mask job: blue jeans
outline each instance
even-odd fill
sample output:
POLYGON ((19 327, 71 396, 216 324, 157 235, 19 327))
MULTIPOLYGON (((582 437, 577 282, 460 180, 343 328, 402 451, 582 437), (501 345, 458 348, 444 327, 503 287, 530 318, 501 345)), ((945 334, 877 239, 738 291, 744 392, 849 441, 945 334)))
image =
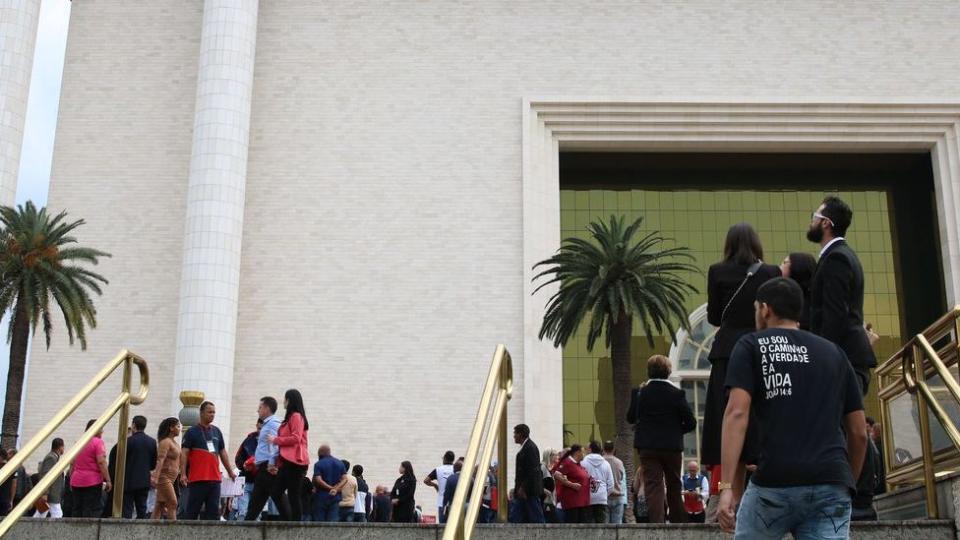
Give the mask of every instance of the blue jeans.
POLYGON ((624 503, 617 502, 615 503, 608 503, 608 524, 622 524, 623 522, 624 513, 626 506, 624 503))
POLYGON ((339 501, 335 499, 331 499, 328 501, 322 501, 318 500, 315 502, 313 516, 313 521, 318 522, 340 522, 340 512, 339 501))
POLYGON ((851 514, 851 500, 849 490, 841 485, 827 484, 779 488, 770 488, 757 486, 751 482, 744 493, 737 515, 735 539, 763 539, 780 540, 787 532, 791 532, 796 540, 833 539, 845 539, 849 537, 849 526, 851 514))

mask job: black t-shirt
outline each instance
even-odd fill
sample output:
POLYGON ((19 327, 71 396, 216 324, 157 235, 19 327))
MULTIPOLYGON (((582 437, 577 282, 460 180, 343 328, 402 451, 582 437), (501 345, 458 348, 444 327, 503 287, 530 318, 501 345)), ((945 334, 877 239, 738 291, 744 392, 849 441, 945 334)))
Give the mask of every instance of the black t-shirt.
POLYGON ((853 489, 855 485, 846 451, 846 439, 843 429, 843 419, 847 414, 863 409, 862 399, 853 369, 842 350, 835 344, 806 331, 781 329, 768 329, 743 336, 735 346, 729 362, 726 383, 727 388, 740 388, 751 394, 753 407, 759 421, 760 453, 757 470, 752 479, 758 486, 775 487, 826 484, 841 484, 853 489))

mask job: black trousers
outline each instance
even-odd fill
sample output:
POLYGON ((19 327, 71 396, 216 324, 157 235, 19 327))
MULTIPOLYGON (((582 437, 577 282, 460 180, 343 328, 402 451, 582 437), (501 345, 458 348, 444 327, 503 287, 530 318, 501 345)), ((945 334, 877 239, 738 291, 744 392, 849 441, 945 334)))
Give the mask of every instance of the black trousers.
POLYGON ((267 462, 259 463, 255 478, 253 490, 245 518, 248 521, 254 521, 261 513, 268 499, 272 498, 277 507, 280 521, 290 521, 290 507, 288 502, 282 497, 283 489, 280 483, 279 473, 275 475, 269 472, 267 462))
POLYGON ((303 482, 307 469, 306 465, 300 466, 283 460, 277 476, 276 487, 277 498, 273 499, 278 503, 278 507, 289 507, 289 521, 299 522, 302 518, 302 494, 303 482), (289 504, 285 501, 281 503, 277 500, 282 500, 284 491, 286 493, 289 504))
POLYGON ((100 518, 103 510, 103 491, 102 484, 88 487, 78 487, 72 488, 74 499, 74 517, 91 518, 100 518))
POLYGON ((221 482, 217 481, 198 481, 190 483, 188 488, 189 492, 186 508, 183 514, 183 519, 188 520, 195 520, 199 518, 203 520, 219 520, 221 482), (201 508, 203 511, 201 516, 201 508))
POLYGON ((150 490, 149 487, 135 490, 125 491, 123 499, 122 516, 125 519, 132 519, 135 508, 137 519, 147 519, 149 516, 146 509, 148 495, 150 490))

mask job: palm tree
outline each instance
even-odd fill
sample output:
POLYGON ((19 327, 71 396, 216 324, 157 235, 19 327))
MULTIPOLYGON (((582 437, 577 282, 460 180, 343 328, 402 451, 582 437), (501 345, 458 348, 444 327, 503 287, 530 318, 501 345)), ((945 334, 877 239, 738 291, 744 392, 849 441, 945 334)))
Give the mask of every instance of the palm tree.
POLYGON ((73 245, 78 241, 70 234, 85 221, 66 222, 66 211, 51 217, 44 208, 39 209, 30 201, 15 208, 0 206, 0 313, 12 312, 7 339, 10 346, 9 367, 0 441, 3 447, 10 448, 16 444, 19 428, 22 391, 27 350, 31 326, 35 331, 41 322, 48 350, 53 329, 54 308, 60 308, 71 344, 77 339, 85 350, 87 343, 86 329, 96 327, 96 312, 90 293, 102 294, 100 284, 107 284, 105 278, 76 264, 81 263, 98 264, 98 257, 109 257, 109 253, 73 245))
POLYGON ((586 227, 593 241, 568 237, 554 256, 536 264, 534 268, 547 267, 533 278, 546 279, 534 292, 554 283, 559 283, 559 289, 549 300, 539 334, 540 339, 552 339, 555 346, 564 346, 576 333, 582 322, 588 319, 587 349, 591 351, 602 334, 611 352, 616 433, 616 450, 631 480, 634 473, 632 439, 626 420, 632 387, 630 344, 635 320, 642 327, 652 347, 654 331, 662 335, 665 329, 672 337, 676 331, 675 321, 686 329, 689 323, 684 301, 687 295, 697 290, 679 275, 700 270, 682 259, 694 259, 686 247, 663 248, 664 239, 657 230, 637 239, 642 217, 627 226, 625 218, 611 215, 609 221, 592 222, 586 227))

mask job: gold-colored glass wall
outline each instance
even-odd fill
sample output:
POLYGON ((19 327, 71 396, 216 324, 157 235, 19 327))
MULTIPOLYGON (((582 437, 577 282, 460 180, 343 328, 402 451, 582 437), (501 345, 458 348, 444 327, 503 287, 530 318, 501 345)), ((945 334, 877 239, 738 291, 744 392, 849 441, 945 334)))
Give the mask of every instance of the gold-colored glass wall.
MULTIPOLYGON (((706 302, 706 271, 710 265, 720 260, 726 232, 731 225, 743 221, 752 223, 762 239, 766 262, 777 265, 791 251, 805 251, 817 256, 820 247, 807 241, 805 235, 811 215, 826 194, 812 191, 753 191, 579 190, 561 190, 561 237, 588 237, 586 226, 590 221, 616 214, 632 219, 643 216, 643 231, 660 230, 663 236, 673 239, 669 244, 689 247, 703 275, 689 275, 690 282, 700 290, 688 299, 687 308, 691 312, 706 302)), ((888 358, 901 343, 901 324, 887 193, 883 191, 853 191, 838 193, 854 210, 853 222, 846 238, 859 255, 865 274, 865 317, 882 337, 876 347, 878 358, 888 358)), ((609 439, 614 437, 613 399, 609 350, 599 343, 591 353, 586 350, 585 332, 579 332, 563 350, 564 418, 564 442, 585 442, 591 439, 609 439)), ((671 336, 657 336, 651 348, 637 325, 632 342, 632 362, 633 384, 640 384, 646 377, 646 360, 652 353, 669 354, 671 336)), ((877 411, 874 383, 867 407, 868 415, 877 411)))

